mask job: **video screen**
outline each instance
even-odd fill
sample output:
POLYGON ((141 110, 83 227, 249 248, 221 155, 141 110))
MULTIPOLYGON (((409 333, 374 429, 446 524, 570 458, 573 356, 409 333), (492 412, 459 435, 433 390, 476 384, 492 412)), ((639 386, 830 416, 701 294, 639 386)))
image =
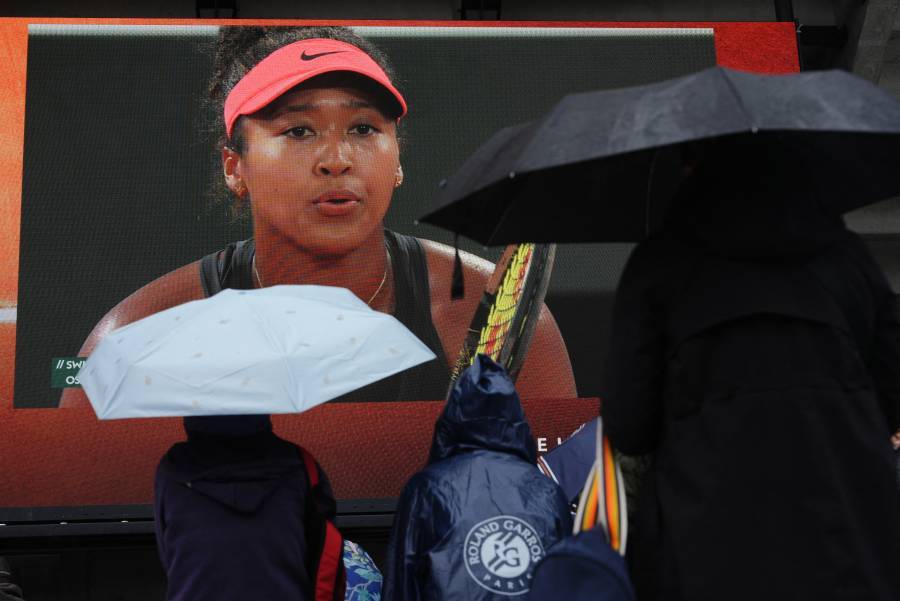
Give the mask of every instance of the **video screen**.
MULTIPOLYGON (((270 277, 291 277, 275 267, 286 264, 316 283, 360 281, 377 290, 369 305, 397 316, 436 353, 436 360, 305 413, 275 418, 278 433, 310 449, 321 460, 340 499, 390 498, 424 462, 434 422, 446 392, 450 371, 484 281, 502 250, 459 239, 467 268, 465 306, 449 298, 454 239, 449 232, 415 222, 433 205, 439 182, 451 174, 491 133, 506 126, 535 119, 566 94, 648 83, 691 73, 716 64, 724 34, 704 25, 678 27, 410 26, 350 25, 351 30, 384 52, 409 109, 397 128, 400 173, 394 163, 375 164, 373 177, 402 179, 383 199, 386 214, 376 226, 386 242, 366 255, 363 234, 343 236, 334 252, 314 230, 278 224, 291 209, 275 206, 280 189, 300 185, 306 173, 285 164, 246 200, 233 193, 223 163, 222 99, 216 92, 241 56, 222 51, 221 27, 204 24, 33 23, 0 20, 10 53, 11 76, 24 75, 1 109, 13 117, 25 109, 20 140, 12 128, 3 149, 21 169, 21 188, 6 191, 0 224, 0 354, 4 365, 0 402, 9 430, 0 450, 32 484, 0 496, 5 507, 147 503, 151 496, 152 472, 162 452, 183 434, 177 418, 97 423, 75 376, 92 344, 122 324, 208 293, 203 277, 229 271, 252 288, 270 277), (302 249, 307 263, 286 259, 288 242, 302 249), (377 459, 377 467, 359 465, 359 448, 377 459), (354 260, 335 260, 342 251, 354 260)), ((559 245, 545 302, 549 313, 541 319, 517 384, 541 451, 546 451, 597 412, 613 293, 632 246, 628 244, 559 245)), ((784 44, 770 47, 776 63, 789 70, 797 59, 789 26, 765 33, 784 44)), ((732 24, 730 32, 753 30, 754 24, 732 24)))

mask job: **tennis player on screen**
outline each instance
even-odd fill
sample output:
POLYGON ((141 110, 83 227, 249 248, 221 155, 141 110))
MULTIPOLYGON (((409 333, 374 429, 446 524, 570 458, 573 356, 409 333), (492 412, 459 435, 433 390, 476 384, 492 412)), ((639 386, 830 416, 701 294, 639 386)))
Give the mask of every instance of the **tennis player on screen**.
MULTIPOLYGON (((108 332, 166 308, 214 294, 223 288, 250 288, 286 284, 314 284, 346 287, 376 310, 393 314, 434 351, 438 359, 349 394, 339 400, 371 401, 443 399, 451 368, 493 265, 472 255, 461 253, 466 294, 461 300, 451 301, 450 289, 454 258, 450 247, 385 230, 383 223, 394 190, 403 183, 397 128, 408 107, 393 83, 384 54, 345 27, 223 27, 220 31, 209 98, 218 105, 223 137, 221 156, 225 184, 240 206, 248 206, 253 218, 254 237, 175 270, 147 284, 111 309, 93 329, 79 353, 86 356, 108 332)), ((577 394, 565 345, 550 313, 544 306, 517 386, 524 398, 571 398, 577 394)), ((65 389, 61 406, 83 406, 88 403, 81 389, 65 389)))

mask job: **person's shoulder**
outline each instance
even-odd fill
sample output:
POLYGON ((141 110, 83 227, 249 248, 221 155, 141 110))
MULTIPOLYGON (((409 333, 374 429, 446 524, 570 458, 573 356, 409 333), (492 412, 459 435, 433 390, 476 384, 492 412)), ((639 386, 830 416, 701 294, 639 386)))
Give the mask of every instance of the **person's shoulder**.
MULTIPOLYGON (((78 356, 87 357, 102 339, 115 330, 153 314, 186 302, 204 298, 204 293, 200 279, 198 260, 174 270, 154 280, 131 294, 108 311, 96 324, 81 346, 78 356)), ((81 389, 69 388, 63 391, 59 407, 81 407, 88 406, 87 398, 81 389)))
POLYGON ((657 261, 662 258, 684 255, 695 255, 703 251, 697 241, 682 233, 664 230, 639 241, 633 251, 631 257, 636 260, 657 261))
POLYGON ((528 480, 532 474, 536 474, 542 478, 549 481, 534 464, 529 463, 517 455, 504 451, 488 448, 479 448, 456 454, 426 468, 423 472, 429 481, 444 485, 454 486, 459 481, 481 480, 486 483, 491 481, 502 482, 521 481, 528 480))
POLYGON ((188 451, 186 441, 181 441, 173 444, 162 456, 157 463, 156 474, 157 483, 178 478, 179 466, 185 462, 185 458, 188 451))
POLYGON ((282 438, 273 432, 267 432, 265 436, 269 458, 288 464, 296 463, 305 474, 307 470, 306 459, 306 455, 312 458, 320 477, 327 479, 327 475, 318 458, 307 449, 290 440, 282 438))
MULTIPOLYGON (((445 283, 449 293, 453 269, 455 261, 455 249, 451 246, 435 241, 417 238, 425 252, 429 267, 429 271, 442 276, 441 281, 445 283)), ((466 280, 467 287, 472 279, 475 287, 482 288, 493 271, 494 263, 466 251, 460 250, 459 252, 466 280)))
MULTIPOLYGON (((460 250, 460 256, 463 267, 464 295, 462 299, 451 299, 451 293, 455 260, 455 251, 453 247, 430 240, 418 239, 426 255, 427 263, 432 315, 438 324, 455 324, 453 333, 458 332, 455 325, 468 323, 494 268, 494 264, 473 254, 460 250)), ((452 349, 458 348, 458 344, 451 344, 452 349)))
POLYGON ((511 495, 504 497, 507 501, 525 496, 531 499, 552 499, 555 503, 558 491, 564 505, 565 499, 558 485, 540 471, 537 466, 516 455, 506 452, 488 449, 478 449, 451 457, 431 466, 422 472, 422 478, 420 486, 436 492, 440 498, 450 498, 466 496, 458 483, 466 481, 468 489, 486 490, 496 488, 509 491, 511 495))
POLYGON ((686 267, 693 264, 702 258, 703 254, 702 250, 678 234, 662 231, 641 241, 637 244, 629 255, 622 277, 622 283, 631 284, 637 281, 677 278, 681 271, 686 267))
POLYGON ((438 464, 431 464, 412 475, 407 481, 403 489, 402 496, 409 501, 415 500, 416 503, 421 503, 430 504, 439 501, 442 497, 437 491, 442 487, 442 483, 446 481, 446 476, 442 472, 440 468, 435 469, 438 464))
POLYGON ((189 301, 201 299, 205 296, 199 276, 199 261, 195 261, 172 271, 152 281, 131 294, 116 305, 98 323, 91 335, 100 334, 105 335, 113 330, 148 316, 189 301))
POLYGON ((491 472, 499 471, 511 479, 523 478, 530 479, 536 475, 540 479, 553 482, 543 474, 537 465, 526 460, 518 454, 509 451, 486 448, 464 454, 471 457, 473 467, 491 472))
POLYGON ((460 480, 460 476, 471 469, 473 456, 481 451, 476 450, 469 453, 454 455, 430 464, 415 474, 409 481, 417 488, 432 491, 439 490, 460 480))

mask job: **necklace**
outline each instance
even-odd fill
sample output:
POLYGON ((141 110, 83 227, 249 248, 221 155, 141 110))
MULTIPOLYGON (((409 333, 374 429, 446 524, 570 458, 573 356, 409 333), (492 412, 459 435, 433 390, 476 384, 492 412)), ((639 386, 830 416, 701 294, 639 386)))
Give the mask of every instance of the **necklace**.
POLYGON ((388 255, 384 271, 383 276, 379 285, 375 292, 370 298, 367 302, 367 305, 371 306, 371 304, 381 291, 386 281, 387 276, 388 272, 388 267, 390 260, 388 255))
MULTIPOLYGON (((385 285, 388 273, 388 267, 390 263, 390 255, 386 253, 387 255, 384 272, 380 283, 373 295, 369 299, 366 304, 370 306, 373 301, 379 294, 385 285)), ((257 269, 256 261, 254 255, 252 265, 253 271, 260 288, 264 288, 264 285, 257 269)))
POLYGON ((255 255, 254 255, 252 263, 252 268, 260 288, 261 288, 265 287, 258 272, 256 264, 255 255))

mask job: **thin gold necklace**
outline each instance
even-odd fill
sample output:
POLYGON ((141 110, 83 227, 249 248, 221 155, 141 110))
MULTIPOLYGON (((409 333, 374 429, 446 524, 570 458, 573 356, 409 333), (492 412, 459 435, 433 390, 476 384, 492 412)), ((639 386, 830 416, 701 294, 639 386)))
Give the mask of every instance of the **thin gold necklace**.
MULTIPOLYGON (((390 261, 390 256, 388 252, 387 255, 387 262, 386 260, 383 276, 379 285, 375 292, 367 302, 367 305, 371 306, 371 304, 381 291, 383 289, 388 273, 388 268, 390 261)), ((253 272, 261 289, 265 286, 257 269, 255 255, 252 261, 253 272)))

